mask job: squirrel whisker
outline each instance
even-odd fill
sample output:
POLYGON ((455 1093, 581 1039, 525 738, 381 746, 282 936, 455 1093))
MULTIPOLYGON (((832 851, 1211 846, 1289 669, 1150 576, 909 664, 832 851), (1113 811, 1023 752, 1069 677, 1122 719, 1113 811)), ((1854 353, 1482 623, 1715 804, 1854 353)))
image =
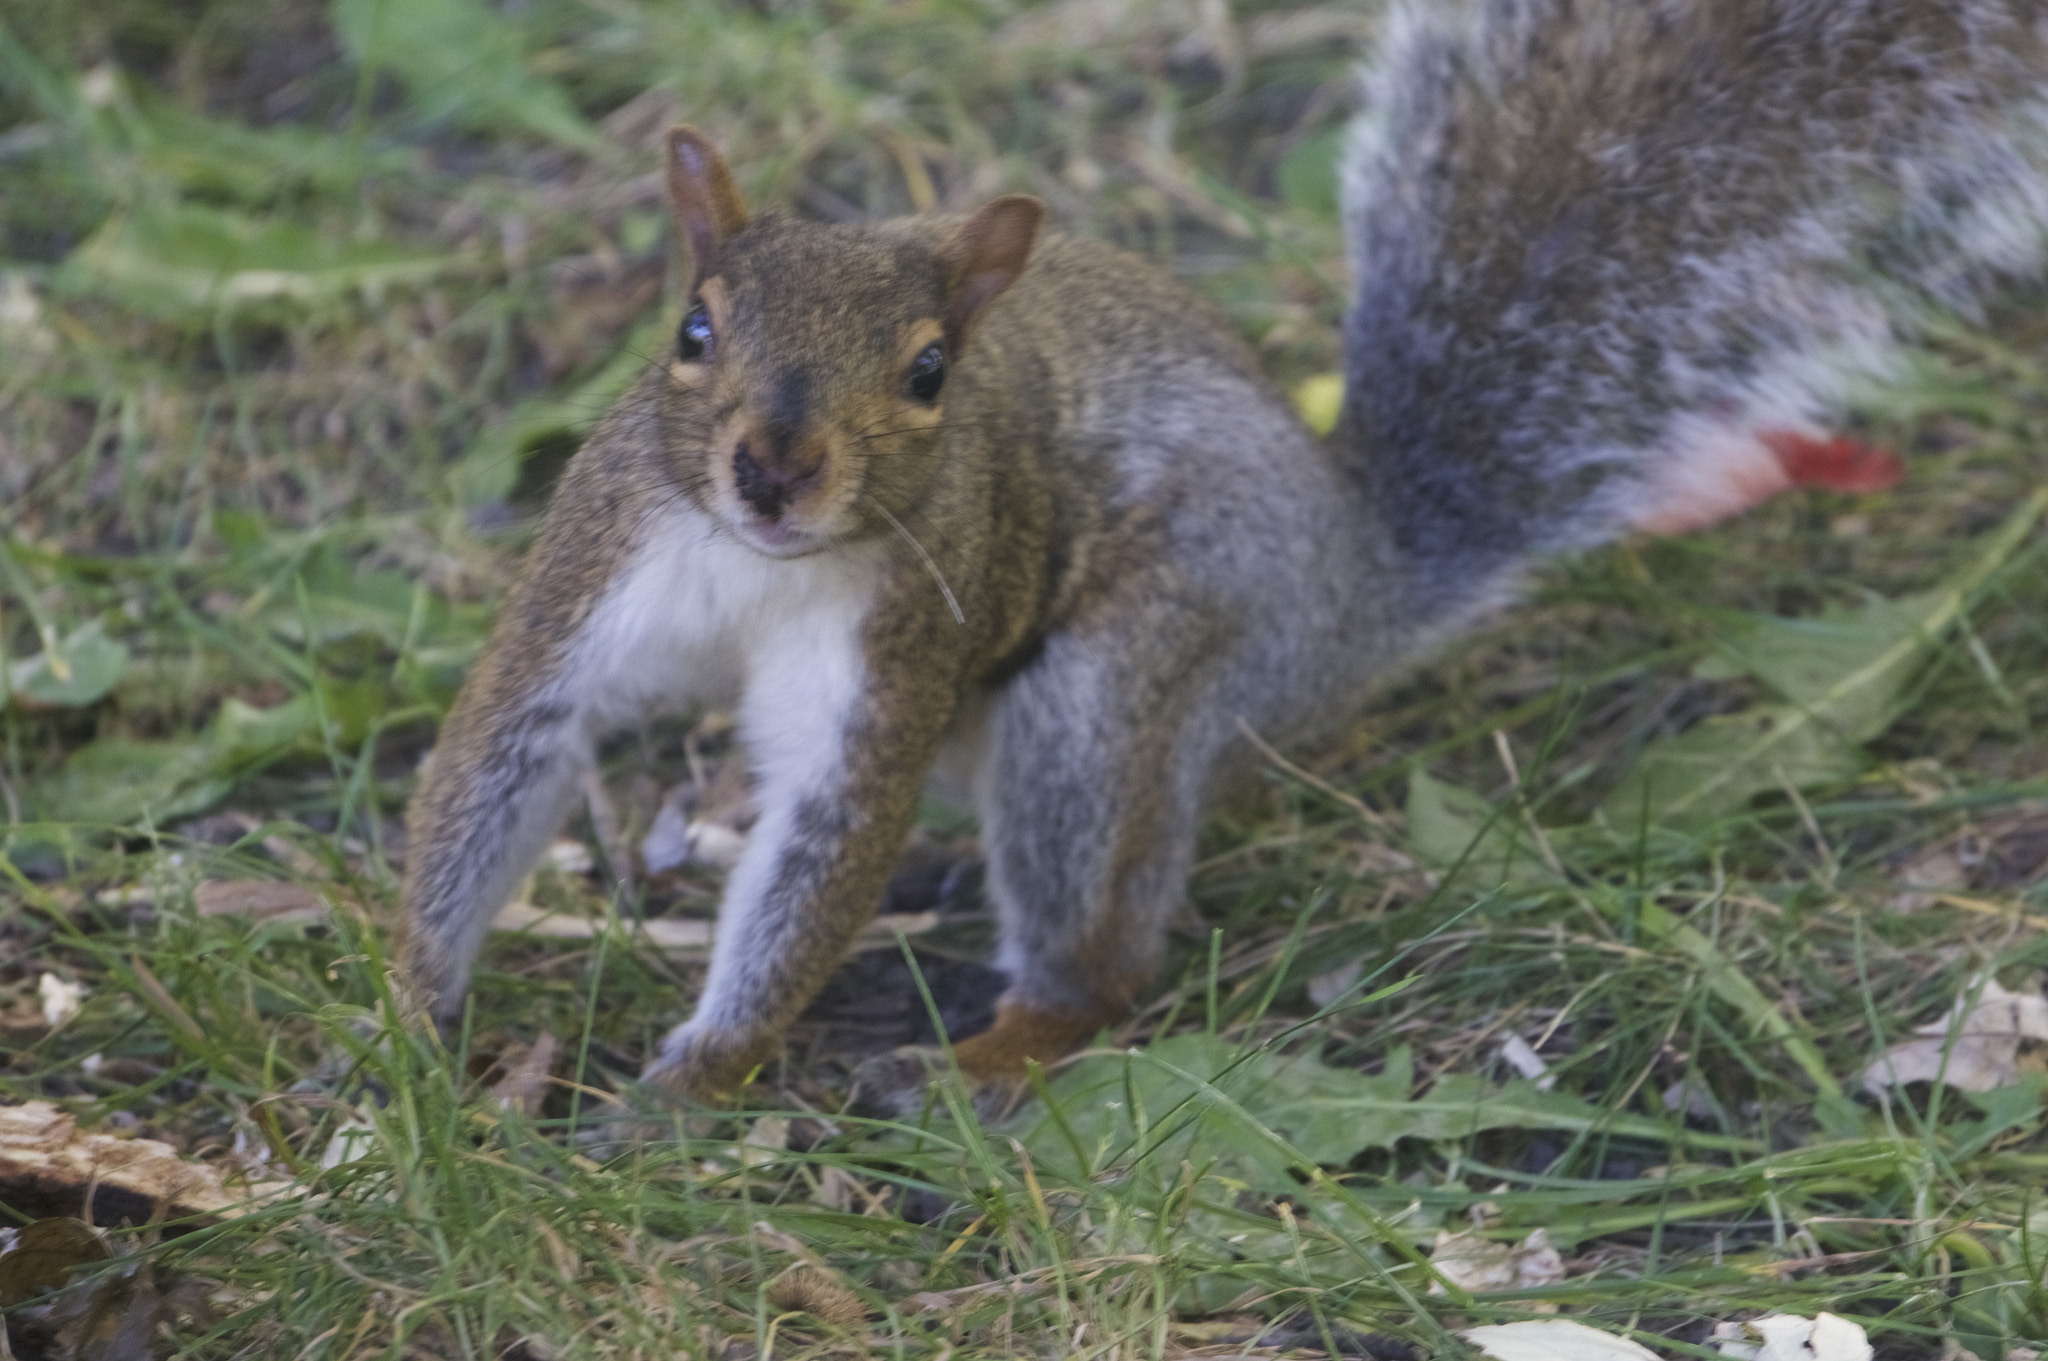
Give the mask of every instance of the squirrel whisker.
POLYGON ((896 532, 913 550, 937 585, 956 623, 964 626, 966 622, 964 612, 934 559, 905 525, 881 502, 870 498, 870 502, 896 532))

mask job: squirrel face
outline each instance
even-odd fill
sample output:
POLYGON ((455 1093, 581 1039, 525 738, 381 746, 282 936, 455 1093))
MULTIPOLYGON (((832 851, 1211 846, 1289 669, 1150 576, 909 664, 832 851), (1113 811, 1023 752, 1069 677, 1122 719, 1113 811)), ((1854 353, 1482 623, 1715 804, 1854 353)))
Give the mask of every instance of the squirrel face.
POLYGON ((663 440, 679 483, 700 507, 759 552, 788 558, 887 529, 894 518, 913 507, 942 460, 943 413, 949 375, 967 346, 974 318, 1024 267, 1042 210, 1036 200, 1017 196, 997 200, 965 220, 917 219, 875 228, 806 224, 771 216, 750 219, 716 151, 692 128, 669 133, 668 189, 678 226, 692 248, 693 276, 662 403, 663 440), (802 293, 787 286, 792 278, 818 281, 802 293))

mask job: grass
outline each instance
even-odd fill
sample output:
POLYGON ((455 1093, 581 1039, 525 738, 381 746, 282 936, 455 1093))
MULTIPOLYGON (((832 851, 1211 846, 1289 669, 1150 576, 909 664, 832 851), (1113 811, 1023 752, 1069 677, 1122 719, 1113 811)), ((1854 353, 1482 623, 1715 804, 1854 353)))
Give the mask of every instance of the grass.
MULTIPOLYGON (((1286 383, 1332 368, 1341 260, 1328 170, 1372 17, 1354 8, 874 0, 746 6, 618 0, 104 3, 0 6, 0 657, 7 669, 0 889, 0 1098, 57 1100, 90 1126, 145 1132, 236 1177, 291 1179, 291 1196, 224 1224, 112 1227, 116 1246, 151 1263, 159 1355, 351 1357, 1459 1355, 1455 1329, 1558 1309, 1676 1356, 1709 1356, 1712 1325, 1774 1309, 1855 1317, 1887 1358, 1997 1356, 2048 1333, 2043 1064, 2031 1045, 1992 1092, 1920 1082, 1873 1099, 1863 1070, 1988 977, 2025 992, 2048 961, 2048 626, 2039 511, 2048 315, 2031 295, 1939 336, 1854 418, 1859 433, 1914 455, 1908 483, 1881 498, 1788 497, 1712 535, 1633 543, 1548 570, 1528 604, 1385 693, 1344 742, 1277 762, 1252 800, 1217 817, 1161 989, 1104 1048, 1043 1078, 1049 1099, 983 1127, 942 1091, 926 1121, 882 1126, 836 1113, 835 1063, 876 1037, 971 996, 986 925, 970 910, 856 963, 850 1005, 816 1013, 744 1111, 604 1162, 603 1122, 652 1039, 685 1012, 699 964, 652 946, 633 920, 706 914, 716 875, 543 871, 540 901, 616 914, 587 941, 495 940, 459 1061, 374 1032, 410 779, 566 452, 676 319, 652 146, 671 119, 695 121, 724 145, 751 201, 827 217, 881 215, 1023 189, 1046 197, 1058 224, 1144 252, 1208 292, 1286 383), (1476 1293, 1434 1277, 1442 1230, 1518 1244, 1539 1227, 1563 1257, 1562 1279, 1476 1293), (313 884, 344 907, 327 922, 208 913, 206 883, 313 884), (77 1017, 48 1028, 35 993, 46 972, 89 989, 77 1017), (1809 737, 1754 744, 1758 714, 1792 715, 1809 737), (1514 1038, 1548 1066, 1540 1092, 1503 1055, 1514 1038), (520 1071, 532 1045, 555 1045, 550 1085, 520 1071)), ((649 826, 664 790, 721 757, 716 722, 620 743, 581 837, 604 866, 649 826)), ((106 1311, 90 1280, 9 1314, 17 1356, 73 1344, 106 1311)))

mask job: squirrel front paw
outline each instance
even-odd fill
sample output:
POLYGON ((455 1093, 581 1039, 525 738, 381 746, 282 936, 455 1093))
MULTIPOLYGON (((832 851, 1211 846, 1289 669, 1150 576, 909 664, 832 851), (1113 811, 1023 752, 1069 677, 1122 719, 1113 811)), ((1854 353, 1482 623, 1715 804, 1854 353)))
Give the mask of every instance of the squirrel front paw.
POLYGON ((744 1086, 759 1062, 758 1047, 734 1043, 729 1037, 695 1029, 687 1023, 670 1032, 643 1068, 640 1079, 643 1086, 670 1102, 699 1106, 720 1105, 744 1086))

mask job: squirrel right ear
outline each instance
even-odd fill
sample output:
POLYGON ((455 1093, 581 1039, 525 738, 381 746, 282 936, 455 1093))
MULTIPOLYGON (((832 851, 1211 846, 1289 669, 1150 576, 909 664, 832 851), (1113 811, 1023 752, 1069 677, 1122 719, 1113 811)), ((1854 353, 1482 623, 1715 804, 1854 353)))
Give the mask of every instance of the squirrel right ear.
POLYGON ((711 271, 722 243, 747 225, 748 213, 725 164, 710 139, 691 126, 675 126, 666 135, 666 186, 677 227, 688 241, 692 252, 693 290, 711 271))
POLYGON ((956 350, 964 344, 968 329, 980 310, 1010 286, 1024 269, 1044 213, 1044 203, 1029 195, 1006 195, 985 205, 958 227, 937 254, 948 272, 949 301, 945 325, 949 341, 956 350))

